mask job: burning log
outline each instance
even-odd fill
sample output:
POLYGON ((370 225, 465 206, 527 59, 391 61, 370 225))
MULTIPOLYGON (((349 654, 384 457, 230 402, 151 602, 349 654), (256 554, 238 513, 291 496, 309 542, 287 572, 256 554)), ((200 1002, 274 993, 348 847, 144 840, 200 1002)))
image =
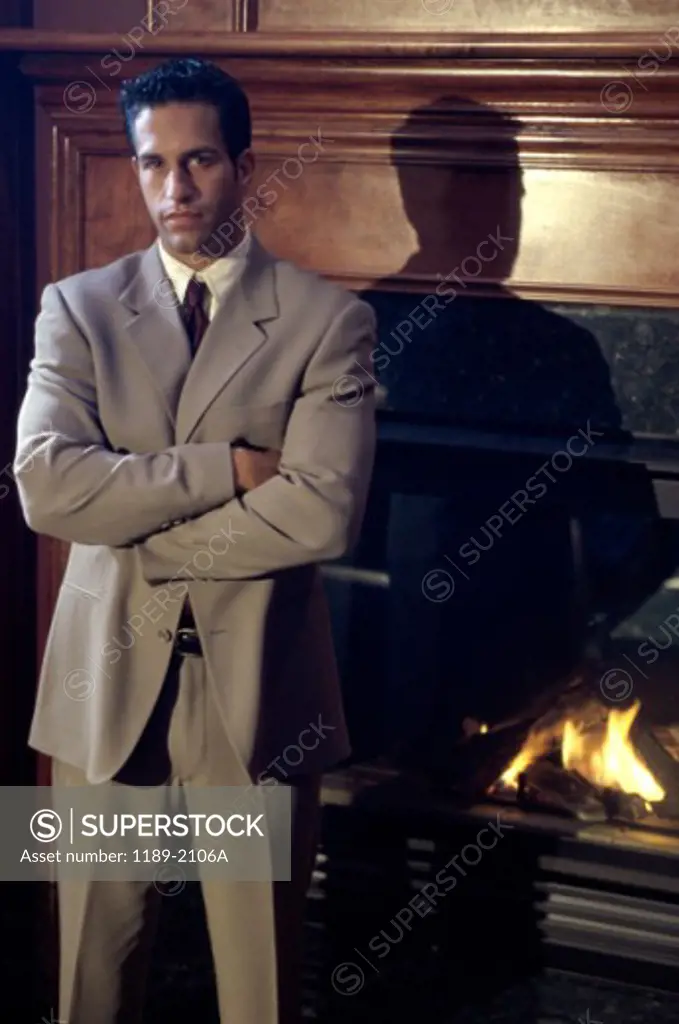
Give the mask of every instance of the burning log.
POLYGON ((621 819, 629 821, 641 820, 649 815, 649 804, 637 794, 631 794, 609 788, 604 788, 601 793, 601 797, 608 819, 621 819))
POLYGON ((583 820, 604 820, 609 817, 636 820, 652 812, 652 804, 665 799, 664 790, 636 751, 629 735, 640 706, 638 702, 627 708, 609 709, 590 699, 582 707, 565 717, 561 715, 561 709, 554 709, 531 729, 523 747, 489 791, 499 796, 514 791, 520 804, 530 804, 570 813, 583 820), (560 764, 555 764, 553 758, 560 755, 560 764))
POLYGON ((638 745, 632 740, 632 729, 641 706, 638 702, 612 707, 602 702, 599 696, 600 667, 591 666, 594 678, 589 678, 590 666, 561 684, 560 690, 541 694, 523 716, 491 725, 469 717, 462 721, 463 736, 445 750, 432 772, 433 759, 422 774, 428 785, 456 795, 457 800, 472 803, 489 796, 515 802, 521 807, 568 815, 586 822, 617 820, 634 821, 670 811, 679 797, 679 788, 675 787, 677 757, 671 757, 659 740, 651 744, 652 733, 642 730, 638 745))
POLYGON ((520 806, 529 807, 534 806, 542 810, 548 809, 561 812, 585 821, 602 821, 606 819, 607 812, 599 792, 590 782, 574 771, 566 771, 561 765, 555 764, 550 759, 542 759, 533 763, 520 775, 517 796, 517 801, 520 806))

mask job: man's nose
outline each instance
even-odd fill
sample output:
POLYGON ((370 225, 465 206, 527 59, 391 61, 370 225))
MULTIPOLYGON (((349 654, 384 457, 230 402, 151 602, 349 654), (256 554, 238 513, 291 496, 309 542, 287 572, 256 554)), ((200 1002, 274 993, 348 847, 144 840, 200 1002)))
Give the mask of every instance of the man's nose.
POLYGON ((195 187, 189 174, 185 171, 181 169, 169 171, 165 183, 165 193, 167 197, 175 202, 180 202, 190 198, 195 194, 195 187))

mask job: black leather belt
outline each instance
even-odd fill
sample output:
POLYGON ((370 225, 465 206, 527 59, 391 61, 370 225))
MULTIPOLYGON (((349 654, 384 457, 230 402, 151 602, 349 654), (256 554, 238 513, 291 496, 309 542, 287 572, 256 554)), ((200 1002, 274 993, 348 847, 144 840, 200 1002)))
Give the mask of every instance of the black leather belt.
POLYGON ((202 647, 199 635, 195 628, 180 627, 177 631, 175 636, 174 649, 179 655, 189 655, 200 656, 203 654, 202 647))

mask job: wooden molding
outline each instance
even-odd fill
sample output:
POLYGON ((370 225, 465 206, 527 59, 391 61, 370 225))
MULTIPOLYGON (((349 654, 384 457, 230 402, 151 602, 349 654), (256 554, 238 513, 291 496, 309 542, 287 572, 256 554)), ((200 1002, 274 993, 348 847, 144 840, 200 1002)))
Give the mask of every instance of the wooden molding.
MULTIPOLYGON (((663 37, 657 30, 615 32, 509 32, 500 34, 491 32, 428 33, 422 32, 190 32, 163 32, 144 40, 140 54, 161 57, 192 52, 217 57, 275 58, 279 61, 292 62, 300 58, 325 59, 428 61, 474 59, 485 61, 497 59, 543 61, 636 61, 648 51, 658 47, 663 37)), ((0 30, 0 50, 11 50, 29 54, 71 55, 84 53, 104 55, 120 45, 120 34, 75 32, 8 28, 0 30)), ((237 19, 241 24, 247 20, 248 0, 237 0, 241 11, 237 19)))
POLYGON ((258 23, 258 0, 234 0, 234 31, 243 32, 253 32, 257 31, 258 23))

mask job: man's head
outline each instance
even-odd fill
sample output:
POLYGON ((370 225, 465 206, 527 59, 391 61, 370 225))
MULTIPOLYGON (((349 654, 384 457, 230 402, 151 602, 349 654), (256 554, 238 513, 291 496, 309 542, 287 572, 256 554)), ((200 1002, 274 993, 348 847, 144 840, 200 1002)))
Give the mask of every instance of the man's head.
POLYGON ((191 264, 202 245, 216 259, 230 250, 242 237, 242 220, 237 214, 253 172, 254 160, 251 148, 251 120, 248 100, 239 83, 215 65, 199 59, 188 58, 168 61, 135 78, 122 83, 120 100, 128 138, 134 153, 132 160, 149 214, 165 247, 184 263, 191 264))

